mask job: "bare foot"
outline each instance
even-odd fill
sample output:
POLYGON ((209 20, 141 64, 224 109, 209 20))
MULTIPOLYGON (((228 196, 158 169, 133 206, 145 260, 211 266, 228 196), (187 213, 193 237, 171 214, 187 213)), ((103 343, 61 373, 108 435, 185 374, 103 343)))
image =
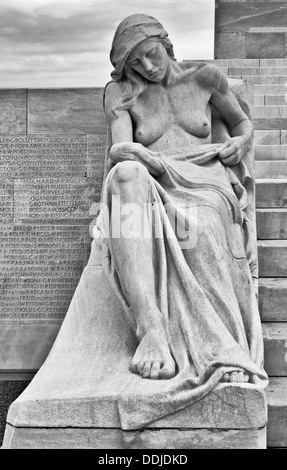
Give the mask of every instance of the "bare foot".
POLYGON ((234 372, 224 374, 223 379, 222 377, 222 382, 241 383, 245 383, 249 382, 249 375, 245 372, 234 371, 234 372))
POLYGON ((149 330, 141 341, 132 360, 130 367, 130 371, 138 374, 147 379, 171 379, 175 374, 175 363, 171 355, 167 340, 164 333, 156 330, 149 330))

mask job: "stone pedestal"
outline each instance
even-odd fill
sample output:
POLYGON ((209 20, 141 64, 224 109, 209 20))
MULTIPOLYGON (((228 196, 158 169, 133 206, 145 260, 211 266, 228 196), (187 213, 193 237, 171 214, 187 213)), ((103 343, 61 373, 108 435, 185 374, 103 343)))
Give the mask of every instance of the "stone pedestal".
MULTIPOLYGON (((220 384, 208 395, 192 405, 135 429, 126 428, 120 416, 120 397, 126 389, 140 382, 145 400, 154 399, 150 392, 154 382, 129 373, 128 366, 136 346, 135 338, 105 277, 94 244, 89 262, 83 273, 68 312, 52 349, 44 364, 25 391, 10 405, 3 448, 73 448, 140 449, 237 448, 266 448, 265 428, 267 419, 266 399, 263 391, 250 384, 220 384)), ((130 403, 133 411, 137 406, 137 399, 130 403)))

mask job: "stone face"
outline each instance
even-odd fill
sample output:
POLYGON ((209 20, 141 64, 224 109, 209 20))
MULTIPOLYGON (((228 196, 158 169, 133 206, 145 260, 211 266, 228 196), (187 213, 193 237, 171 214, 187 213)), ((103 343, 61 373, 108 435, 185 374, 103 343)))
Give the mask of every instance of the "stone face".
POLYGON ((0 126, 0 134, 26 134, 26 93, 27 93, 25 89, 20 89, 10 90, 0 89, 0 101, 1 105, 0 126))
POLYGON ((79 88, 77 89, 38 89, 28 91, 28 134, 97 134, 106 132, 105 118, 103 108, 103 88, 79 88))
MULTIPOLYGON (((143 430, 136 432, 126 432, 119 429, 42 429, 38 430, 34 429, 23 430, 9 426, 7 432, 4 443, 3 448, 34 449, 155 449, 266 449, 266 428, 251 430, 222 430, 212 431, 208 429, 176 429, 154 430, 143 430), (13 438, 9 447, 9 439, 15 435, 17 445, 13 445, 13 438)), ((147 464, 150 457, 146 455, 142 463, 147 464)), ((116 463, 113 459, 109 463, 116 463)), ((137 459, 142 459, 139 455, 137 459)), ((119 461, 124 464, 124 460, 119 461)), ((185 459, 180 460, 184 463, 185 459)))

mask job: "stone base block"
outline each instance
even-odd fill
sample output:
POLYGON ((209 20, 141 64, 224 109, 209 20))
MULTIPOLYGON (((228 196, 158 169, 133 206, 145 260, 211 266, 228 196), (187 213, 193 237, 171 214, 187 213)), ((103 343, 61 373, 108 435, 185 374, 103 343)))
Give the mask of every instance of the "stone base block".
POLYGON ((83 429, 32 428, 28 429, 18 428, 8 425, 6 431, 3 448, 18 449, 128 449, 266 449, 266 428, 256 429, 247 429, 228 430, 220 429, 216 430, 206 429, 146 429, 138 431, 123 431, 120 429, 83 429))

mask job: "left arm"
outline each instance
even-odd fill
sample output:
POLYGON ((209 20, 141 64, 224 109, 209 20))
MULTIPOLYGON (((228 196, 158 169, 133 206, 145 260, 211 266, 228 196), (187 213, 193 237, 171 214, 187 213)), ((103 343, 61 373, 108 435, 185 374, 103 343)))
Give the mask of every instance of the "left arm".
POLYGON ((225 144, 219 155, 220 160, 227 166, 232 166, 238 163, 243 157, 252 144, 253 136, 253 127, 251 122, 243 111, 229 86, 228 81, 224 74, 215 66, 208 66, 209 77, 212 81, 213 85, 211 92, 210 102, 219 112, 224 118, 229 128, 231 137, 225 144))

